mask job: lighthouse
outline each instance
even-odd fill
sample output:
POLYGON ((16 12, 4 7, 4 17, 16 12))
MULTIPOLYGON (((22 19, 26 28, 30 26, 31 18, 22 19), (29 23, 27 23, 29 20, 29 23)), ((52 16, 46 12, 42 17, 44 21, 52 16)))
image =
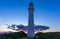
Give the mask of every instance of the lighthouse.
POLYGON ((30 2, 28 9, 29 14, 28 21, 28 33, 27 37, 31 38, 35 36, 34 31, 34 7, 32 2, 30 2))

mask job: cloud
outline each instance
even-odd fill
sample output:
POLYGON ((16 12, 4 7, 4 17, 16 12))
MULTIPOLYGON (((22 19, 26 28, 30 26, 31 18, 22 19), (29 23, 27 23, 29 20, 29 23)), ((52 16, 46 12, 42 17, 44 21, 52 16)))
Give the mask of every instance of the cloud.
MULTIPOLYGON (((19 25, 13 24, 14 25, 10 25, 7 27, 14 30, 19 30, 17 31, 22 30, 27 31, 28 30, 28 26, 23 25, 19 25), (16 29, 16 28, 17 28, 18 29, 16 29)), ((48 26, 36 25, 34 27, 35 32, 36 31, 40 30, 39 31, 50 29, 49 28, 48 26)))

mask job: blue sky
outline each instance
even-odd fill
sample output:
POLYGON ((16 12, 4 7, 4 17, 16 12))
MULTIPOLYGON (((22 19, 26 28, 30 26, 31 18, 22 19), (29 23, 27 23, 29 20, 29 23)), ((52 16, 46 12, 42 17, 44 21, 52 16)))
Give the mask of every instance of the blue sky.
POLYGON ((35 24, 39 25, 43 25, 51 27, 49 28, 51 29, 55 29, 60 30, 60 0, 0 0, 0 27, 6 28, 5 27, 7 26, 4 24, 12 24, 10 25, 15 24, 20 24, 27 25, 28 23, 28 8, 30 1, 32 1, 34 5, 35 10, 34 13, 34 20, 35 24), (3 25, 4 25, 4 26, 3 27, 3 25))

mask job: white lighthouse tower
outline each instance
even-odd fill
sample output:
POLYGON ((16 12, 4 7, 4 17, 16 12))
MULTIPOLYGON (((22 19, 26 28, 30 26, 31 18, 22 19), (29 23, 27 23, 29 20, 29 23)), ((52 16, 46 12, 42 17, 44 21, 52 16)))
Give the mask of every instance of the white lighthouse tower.
POLYGON ((35 36, 34 31, 34 14, 33 16, 34 12, 33 14, 34 10, 33 4, 34 3, 30 2, 28 10, 29 14, 28 25, 28 36, 27 37, 31 38, 35 36))

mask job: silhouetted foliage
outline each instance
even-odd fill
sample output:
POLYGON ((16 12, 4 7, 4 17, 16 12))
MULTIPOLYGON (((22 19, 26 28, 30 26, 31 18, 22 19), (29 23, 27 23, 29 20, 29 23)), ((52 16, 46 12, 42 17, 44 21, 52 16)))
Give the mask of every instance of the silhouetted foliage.
POLYGON ((38 39, 60 39, 60 32, 51 32, 47 33, 37 33, 36 35, 38 39))
POLYGON ((27 34, 22 31, 21 32, 17 32, 8 34, 1 35, 0 38, 2 39, 6 39, 4 38, 9 39, 7 38, 12 39, 18 39, 23 37, 27 37, 27 34))
MULTIPOLYGON (((31 39, 60 39, 60 32, 55 32, 43 33, 40 32, 34 35, 36 36, 35 37, 31 39)), ((22 31, 20 32, 18 32, 7 34, 0 35, 0 39, 20 39, 28 36, 27 35, 27 34, 22 31)))

